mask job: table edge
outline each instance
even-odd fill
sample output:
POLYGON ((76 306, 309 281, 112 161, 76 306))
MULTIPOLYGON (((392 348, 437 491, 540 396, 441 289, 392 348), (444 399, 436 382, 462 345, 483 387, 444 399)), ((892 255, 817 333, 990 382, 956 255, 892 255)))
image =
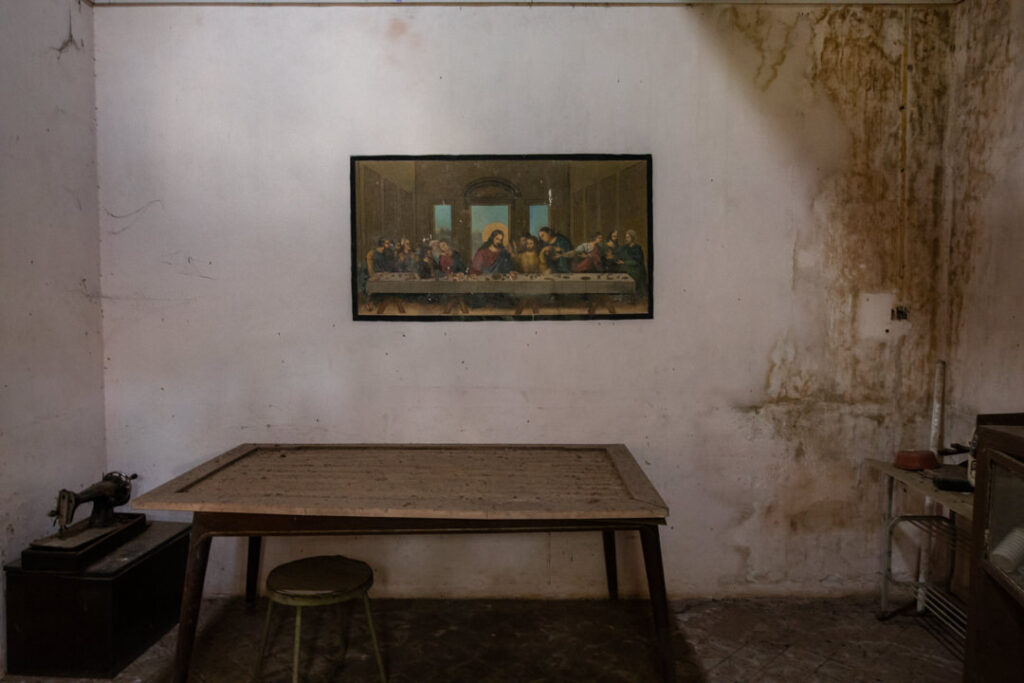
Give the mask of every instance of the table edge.
POLYGON ((520 444, 492 443, 461 444, 327 443, 243 443, 197 466, 132 500, 132 509, 253 514, 317 515, 340 516, 372 516, 384 518, 398 518, 412 516, 431 519, 523 519, 538 518, 561 519, 613 519, 627 517, 666 518, 669 514, 668 507, 626 446, 622 444, 520 444), (310 509, 298 505, 290 506, 279 501, 273 506, 248 506, 242 511, 233 503, 203 502, 199 503, 172 499, 177 495, 255 450, 264 448, 315 449, 343 448, 364 449, 439 449, 470 450, 476 448, 560 449, 571 450, 605 450, 632 500, 628 506, 609 511, 602 511, 598 517, 582 512, 552 514, 550 510, 453 512, 430 510, 353 508, 344 506, 310 509))

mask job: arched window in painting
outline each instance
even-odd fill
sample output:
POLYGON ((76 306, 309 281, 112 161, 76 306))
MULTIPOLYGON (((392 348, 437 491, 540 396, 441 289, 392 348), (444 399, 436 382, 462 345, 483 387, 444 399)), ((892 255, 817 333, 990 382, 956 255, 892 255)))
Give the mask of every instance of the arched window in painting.
POLYGON ((452 239, 452 206, 449 204, 436 204, 434 208, 433 233, 434 239, 451 243, 452 239))

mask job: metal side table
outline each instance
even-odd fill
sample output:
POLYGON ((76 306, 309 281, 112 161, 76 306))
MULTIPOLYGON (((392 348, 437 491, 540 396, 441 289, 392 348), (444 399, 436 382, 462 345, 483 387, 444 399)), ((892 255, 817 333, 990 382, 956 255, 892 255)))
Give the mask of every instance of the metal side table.
POLYGON ((867 459, 868 466, 886 478, 885 547, 882 555, 881 606, 879 618, 883 620, 912 608, 919 614, 929 613, 943 627, 944 633, 935 633, 948 647, 962 657, 966 641, 967 625, 966 604, 949 590, 957 556, 969 557, 970 533, 962 528, 958 529, 957 518, 972 520, 974 494, 942 490, 935 487, 933 477, 943 475, 943 469, 917 471, 903 470, 890 463, 875 459, 867 459), (916 580, 898 580, 893 576, 892 563, 894 535, 897 529, 907 526, 918 529, 921 533, 922 564, 916 580), (897 482, 906 490, 922 496, 926 499, 926 514, 894 514, 894 502, 897 482), (948 553, 949 561, 944 577, 930 576, 929 559, 937 543, 948 553), (891 603, 891 590, 896 587, 912 588, 915 598, 909 602, 894 608, 891 603))

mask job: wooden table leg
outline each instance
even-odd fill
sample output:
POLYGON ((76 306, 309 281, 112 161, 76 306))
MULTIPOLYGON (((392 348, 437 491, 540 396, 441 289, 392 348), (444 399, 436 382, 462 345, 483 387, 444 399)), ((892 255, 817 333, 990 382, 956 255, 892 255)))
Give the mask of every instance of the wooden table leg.
POLYGON ((672 642, 667 595, 658 528, 653 525, 640 528, 642 547, 655 628, 659 656, 665 683, 675 683, 675 665, 672 647, 672 642))
POLYGON ((608 309, 609 313, 616 314, 615 304, 610 295, 604 294, 593 294, 591 295, 587 295, 587 312, 591 315, 595 314, 599 307, 604 307, 608 309))
POLYGON ((190 543, 178 629, 173 676, 174 683, 186 683, 188 675, 200 610, 203 586, 212 538, 203 522, 201 513, 195 513, 193 519, 193 524, 190 535, 190 543))
POLYGON ((527 306, 529 306, 535 316, 539 313, 539 308, 538 297, 534 296, 527 296, 517 299, 515 310, 515 315, 520 315, 527 306))
POLYGON ((400 313, 405 314, 405 309, 403 301, 400 297, 391 296, 382 299, 379 304, 376 311, 379 315, 384 312, 389 304, 394 303, 400 313))
POLYGON ((262 536, 250 536, 248 540, 246 583, 246 603, 251 606, 257 603, 259 594, 259 568, 261 556, 262 544, 262 536))
POLYGON ((614 601, 618 599, 618 582, 615 533, 613 530, 602 530, 606 575, 609 595, 609 599, 614 601))
POLYGON ((470 312, 463 296, 459 295, 449 295, 445 301, 444 307, 442 312, 446 314, 451 312, 457 307, 459 312, 466 314, 470 312))

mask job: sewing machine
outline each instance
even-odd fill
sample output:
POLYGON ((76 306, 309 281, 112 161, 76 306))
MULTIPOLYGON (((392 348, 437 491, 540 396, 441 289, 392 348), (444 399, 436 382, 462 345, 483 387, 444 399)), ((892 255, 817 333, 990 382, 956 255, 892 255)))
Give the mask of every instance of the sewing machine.
POLYGON ((6 588, 4 606, 7 624, 6 662, 8 674, 45 677, 114 678, 120 670, 165 634, 178 620, 189 539, 189 524, 147 520, 144 514, 120 513, 114 509, 130 501, 133 475, 112 471, 81 491, 60 490, 51 516, 58 532, 35 541, 3 569, 6 588), (93 504, 89 517, 75 522, 76 509, 87 503, 93 504))
POLYGON ((59 492, 56 508, 49 513, 59 527, 58 533, 33 541, 21 555, 24 568, 62 571, 77 571, 138 534, 146 528, 145 514, 116 513, 113 508, 128 503, 131 495, 131 481, 138 476, 110 471, 102 479, 77 493, 64 489, 59 492), (93 504, 89 518, 73 523, 75 513, 79 506, 89 502, 93 504))

